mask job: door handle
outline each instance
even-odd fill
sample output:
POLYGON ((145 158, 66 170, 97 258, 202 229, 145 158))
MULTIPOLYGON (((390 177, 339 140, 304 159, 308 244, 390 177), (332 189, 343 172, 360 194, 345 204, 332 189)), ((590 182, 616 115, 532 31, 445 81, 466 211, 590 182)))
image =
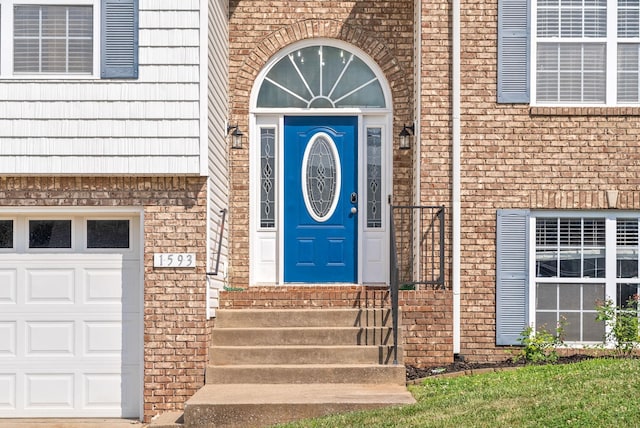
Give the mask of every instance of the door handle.
POLYGON ((357 202, 358 197, 356 192, 352 192, 350 196, 350 201, 352 204, 356 204, 357 202))
POLYGON ((355 214, 357 213, 357 209, 356 207, 352 207, 350 211, 352 213, 350 214, 355 214))

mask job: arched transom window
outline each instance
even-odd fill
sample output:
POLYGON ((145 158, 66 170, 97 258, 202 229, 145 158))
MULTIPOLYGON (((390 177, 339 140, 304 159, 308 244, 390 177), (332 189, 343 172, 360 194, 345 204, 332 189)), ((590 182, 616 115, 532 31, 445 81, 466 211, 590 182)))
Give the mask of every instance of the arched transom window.
POLYGON ((263 81, 258 94, 257 107, 272 108, 386 108, 385 96, 378 77, 365 62, 354 54, 342 48, 323 45, 315 45, 298 49, 281 58, 268 72, 263 81))

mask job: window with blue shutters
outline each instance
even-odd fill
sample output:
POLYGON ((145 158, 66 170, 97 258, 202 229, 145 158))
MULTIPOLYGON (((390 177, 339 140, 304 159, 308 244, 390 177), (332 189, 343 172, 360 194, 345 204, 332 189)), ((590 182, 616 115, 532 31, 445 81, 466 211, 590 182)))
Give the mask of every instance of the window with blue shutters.
POLYGON ((37 3, 24 0, 0 0, 0 78, 65 78, 117 78, 134 79, 138 77, 138 0, 42 0, 37 3))
POLYGON ((502 103, 530 103, 534 105, 563 106, 637 106, 640 102, 640 0, 498 0, 498 61, 497 102, 502 103))
POLYGON ((496 344, 501 345, 518 345, 520 335, 526 326, 554 333, 559 325, 564 330, 563 339, 568 344, 600 344, 604 341, 605 325, 596 319, 597 313, 596 307, 607 299, 622 307, 640 294, 640 212, 586 211, 558 211, 498 210, 497 217, 496 303, 496 344))

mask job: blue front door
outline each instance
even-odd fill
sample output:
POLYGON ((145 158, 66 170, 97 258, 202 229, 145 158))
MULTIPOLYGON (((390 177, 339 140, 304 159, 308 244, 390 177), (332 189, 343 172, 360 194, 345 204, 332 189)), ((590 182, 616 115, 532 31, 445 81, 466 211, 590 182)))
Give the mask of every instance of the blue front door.
POLYGON ((357 277, 357 117, 285 117, 284 148, 284 282, 323 283, 345 282, 356 283, 357 277))

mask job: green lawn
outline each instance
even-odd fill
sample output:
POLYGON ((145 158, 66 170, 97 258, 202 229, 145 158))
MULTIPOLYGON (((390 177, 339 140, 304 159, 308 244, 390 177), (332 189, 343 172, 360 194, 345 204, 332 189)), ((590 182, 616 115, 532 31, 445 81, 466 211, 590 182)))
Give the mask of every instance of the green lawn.
POLYGON ((496 373, 427 380, 421 385, 409 387, 418 402, 414 405, 348 414, 303 421, 281 426, 295 427, 489 427, 640 427, 640 359, 594 359, 567 365, 530 366, 515 370, 496 373))

